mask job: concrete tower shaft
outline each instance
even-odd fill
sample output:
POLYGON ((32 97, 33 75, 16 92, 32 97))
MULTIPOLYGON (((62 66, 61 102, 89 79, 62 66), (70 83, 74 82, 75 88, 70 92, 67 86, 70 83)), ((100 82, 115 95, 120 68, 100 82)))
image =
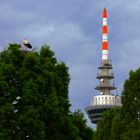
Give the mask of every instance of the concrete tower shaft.
POLYGON ((108 62, 110 61, 106 61, 106 64, 105 61, 103 61, 104 63, 103 62, 99 68, 98 66, 99 71, 96 78, 99 79, 100 79, 100 81, 99 85, 95 87, 95 89, 100 91, 101 93, 101 95, 109 95, 112 93, 109 91, 116 89, 115 84, 114 82, 110 82, 110 80, 114 79, 114 76, 112 71, 112 67, 111 63, 108 62))

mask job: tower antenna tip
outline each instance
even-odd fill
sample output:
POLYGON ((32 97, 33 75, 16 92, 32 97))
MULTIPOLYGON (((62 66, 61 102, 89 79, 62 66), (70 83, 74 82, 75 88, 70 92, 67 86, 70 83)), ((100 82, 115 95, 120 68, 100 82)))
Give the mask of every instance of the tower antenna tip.
POLYGON ((107 18, 107 11, 105 7, 104 6, 103 14, 103 18, 107 18))

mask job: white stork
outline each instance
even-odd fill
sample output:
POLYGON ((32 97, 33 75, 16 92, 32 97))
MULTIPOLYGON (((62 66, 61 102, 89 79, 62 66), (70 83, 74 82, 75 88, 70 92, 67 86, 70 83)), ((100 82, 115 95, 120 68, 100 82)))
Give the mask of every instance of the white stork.
POLYGON ((24 39, 23 42, 24 45, 30 49, 32 48, 31 44, 29 43, 31 42, 26 39, 24 39))

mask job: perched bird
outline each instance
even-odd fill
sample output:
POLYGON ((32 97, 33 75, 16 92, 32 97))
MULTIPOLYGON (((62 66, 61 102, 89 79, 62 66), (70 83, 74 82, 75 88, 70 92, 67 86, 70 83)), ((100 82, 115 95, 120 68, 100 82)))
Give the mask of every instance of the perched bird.
POLYGON ((32 48, 31 44, 29 43, 31 42, 26 39, 24 39, 23 42, 24 45, 30 49, 32 48))

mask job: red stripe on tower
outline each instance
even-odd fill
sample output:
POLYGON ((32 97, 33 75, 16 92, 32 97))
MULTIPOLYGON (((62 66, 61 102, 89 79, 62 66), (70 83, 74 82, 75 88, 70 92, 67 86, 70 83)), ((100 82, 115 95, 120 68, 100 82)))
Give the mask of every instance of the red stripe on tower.
POLYGON ((103 34, 107 34, 108 33, 108 29, 106 25, 105 24, 102 28, 102 32, 103 34))
POLYGON ((107 61, 108 61, 108 32, 107 19, 107 11, 104 7, 103 14, 103 20, 102 33, 103 34, 102 39, 103 39, 102 42, 102 61, 103 63, 107 61))
POLYGON ((109 42, 106 41, 102 42, 102 50, 108 50, 108 43, 109 42))
POLYGON ((104 8, 103 13, 103 18, 107 18, 107 12, 106 8, 104 8))

